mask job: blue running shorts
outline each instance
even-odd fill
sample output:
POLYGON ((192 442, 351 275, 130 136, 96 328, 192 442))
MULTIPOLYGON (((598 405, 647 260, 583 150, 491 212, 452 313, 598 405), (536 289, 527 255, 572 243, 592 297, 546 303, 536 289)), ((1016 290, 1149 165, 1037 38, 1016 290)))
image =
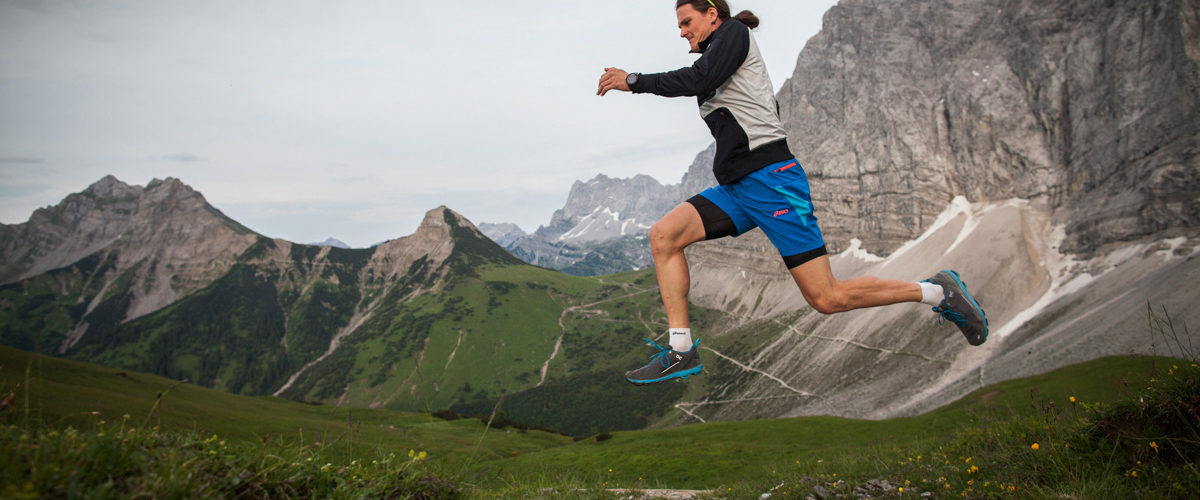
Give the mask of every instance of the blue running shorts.
POLYGON ((698 211, 704 224, 708 240, 729 236, 736 237, 757 227, 761 228, 783 257, 786 266, 791 269, 828 253, 814 214, 807 177, 797 160, 793 159, 767 166, 744 177, 731 184, 717 186, 706 190, 688 200, 698 211))

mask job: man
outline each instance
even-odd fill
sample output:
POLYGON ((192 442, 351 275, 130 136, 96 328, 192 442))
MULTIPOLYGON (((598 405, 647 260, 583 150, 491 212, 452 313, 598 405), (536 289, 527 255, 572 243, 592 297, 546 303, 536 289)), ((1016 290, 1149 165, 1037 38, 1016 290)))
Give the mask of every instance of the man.
POLYGON ((689 199, 672 210, 652 227, 649 237, 661 295, 668 319, 670 349, 647 339, 658 351, 647 366, 626 373, 627 380, 635 384, 647 384, 699 374, 704 369, 690 331, 687 302, 690 280, 684 249, 695 242, 742 234, 759 226, 778 250, 807 302, 823 315, 902 302, 922 302, 958 326, 971 345, 981 345, 988 336, 987 317, 955 271, 945 270, 920 283, 862 277, 839 281, 833 275, 823 240, 814 215, 806 174, 789 149, 771 83, 751 30, 759 25, 758 18, 746 10, 731 18, 726 0, 676 0, 679 33, 700 56, 692 66, 657 74, 630 73, 617 68, 606 68, 599 82, 598 96, 613 90, 655 94, 667 97, 694 96, 717 144, 713 170, 719 185, 689 199))

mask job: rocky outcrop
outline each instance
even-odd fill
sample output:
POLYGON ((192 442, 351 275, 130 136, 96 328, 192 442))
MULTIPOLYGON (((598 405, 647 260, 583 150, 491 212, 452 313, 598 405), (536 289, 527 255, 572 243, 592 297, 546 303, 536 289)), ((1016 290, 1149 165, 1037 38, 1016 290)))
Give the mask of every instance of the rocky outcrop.
POLYGON ((860 238, 867 250, 885 255, 925 231, 953 197, 962 195, 974 202, 1019 198, 1045 204, 1067 231, 1064 250, 1089 254, 1110 243, 1194 233, 1200 218, 1200 145, 1198 41, 1196 3, 1183 0, 1152 2, 1126 0, 1113 2, 956 0, 920 1, 845 0, 826 13, 823 30, 807 43, 791 79, 780 89, 779 100, 792 147, 813 179, 813 198, 827 238, 834 249, 845 249, 851 238, 860 238))

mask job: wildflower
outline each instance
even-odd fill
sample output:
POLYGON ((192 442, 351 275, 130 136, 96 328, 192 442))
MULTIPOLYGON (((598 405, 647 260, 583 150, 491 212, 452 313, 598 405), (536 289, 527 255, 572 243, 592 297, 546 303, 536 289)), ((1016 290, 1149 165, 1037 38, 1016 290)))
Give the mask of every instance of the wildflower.
POLYGON ((1035 442, 1031 445, 1031 449, 1036 452, 1039 448, 1039 444, 1035 442))
POLYGON ((1072 396, 1068 398, 1071 403, 1076 403, 1077 401, 1076 397, 1072 396))
POLYGON ((1157 455, 1159 451, 1159 448, 1156 442, 1152 441, 1150 444, 1150 447, 1153 448, 1156 453, 1157 455))
POLYGON ((1135 478, 1138 476, 1138 472, 1135 470, 1131 472, 1131 476, 1135 478))

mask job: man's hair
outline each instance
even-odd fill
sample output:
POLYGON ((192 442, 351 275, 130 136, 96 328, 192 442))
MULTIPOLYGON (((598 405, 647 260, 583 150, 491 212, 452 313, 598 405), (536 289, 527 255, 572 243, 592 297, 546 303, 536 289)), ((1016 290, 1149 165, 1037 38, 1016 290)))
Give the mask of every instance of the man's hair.
MULTIPOLYGON (((725 20, 731 18, 731 10, 726 0, 676 0, 676 9, 689 4, 699 12, 705 12, 711 8, 715 8, 720 19, 725 20)), ((759 26, 759 19, 750 10, 744 10, 732 17, 747 25, 749 28, 754 29, 759 26)))

